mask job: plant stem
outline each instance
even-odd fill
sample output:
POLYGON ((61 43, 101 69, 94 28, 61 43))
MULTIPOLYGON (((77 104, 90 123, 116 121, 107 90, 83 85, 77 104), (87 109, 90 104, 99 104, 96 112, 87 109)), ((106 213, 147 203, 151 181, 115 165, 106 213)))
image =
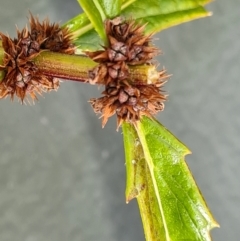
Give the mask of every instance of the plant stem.
MULTIPOLYGON (((0 40, 0 66, 3 65, 4 51, 2 47, 2 43, 0 40)), ((0 83, 2 81, 5 75, 5 72, 0 70, 0 83)))
POLYGON ((70 55, 58 53, 47 51, 42 51, 34 60, 34 61, 39 70, 40 71, 44 74, 55 77, 62 78, 60 79, 73 80, 83 82, 87 82, 88 80, 88 72, 94 68, 98 64, 89 58, 85 56, 81 55, 70 55))
MULTIPOLYGON (((42 51, 38 56, 34 58, 34 62, 39 71, 46 75, 55 77, 67 80, 72 80, 82 82, 88 82, 89 78, 88 75, 89 71, 99 64, 89 58, 85 56, 81 55, 70 55, 59 53, 47 51, 42 51)), ((137 65, 135 66, 129 66, 130 75, 129 78, 132 81, 140 81, 143 83, 145 82, 149 84, 155 82, 158 78, 158 72, 155 67, 156 66, 150 65, 137 65)), ((0 65, 3 65, 4 53, 1 42, 0 40, 0 65)), ((4 79, 5 74, 5 70, 0 70, 0 81, 4 79)))

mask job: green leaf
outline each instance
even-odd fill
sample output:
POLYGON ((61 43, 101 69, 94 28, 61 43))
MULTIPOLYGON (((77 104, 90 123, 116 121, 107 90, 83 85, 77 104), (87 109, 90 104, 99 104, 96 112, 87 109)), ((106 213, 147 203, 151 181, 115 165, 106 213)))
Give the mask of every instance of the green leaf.
POLYGON ((103 45, 107 43, 106 36, 103 27, 103 21, 107 18, 112 18, 121 15, 127 18, 135 19, 142 24, 146 24, 146 34, 155 33, 167 28, 189 21, 199 18, 205 17, 211 14, 203 8, 212 0, 133 0, 78 0, 82 7, 85 13, 79 15, 68 21, 64 26, 67 26, 73 33, 75 37, 75 42, 79 49, 83 51, 94 51, 102 48, 103 45))
POLYGON ((211 241, 209 233, 210 229, 218 226, 207 207, 187 166, 184 160, 184 155, 191 153, 188 149, 158 122, 145 117, 141 121, 136 124, 135 128, 130 124, 123 123, 124 144, 125 148, 127 175, 127 180, 126 197, 127 201, 137 196, 137 198, 147 241, 177 241, 181 240, 204 241, 211 241))
POLYGON ((104 13, 106 17, 107 18, 111 19, 119 15, 121 11, 122 1, 123 0, 108 1, 110 0, 99 0, 99 5, 101 6, 102 10, 104 13))
POLYGON ((104 44, 102 40, 94 29, 86 14, 84 13, 83 13, 78 15, 71 19, 62 26, 64 27, 68 27, 71 33, 73 33, 74 41, 75 44, 80 52, 83 51, 95 51, 101 49, 104 44))
POLYGON ((142 23, 143 24, 147 24, 146 29, 146 33, 155 33, 167 28, 189 21, 199 18, 208 16, 211 14, 205 10, 203 6, 212 1, 210 0, 147 0, 149 1, 142 0, 138 0, 132 4, 122 11, 122 15, 127 16, 125 17, 129 18, 134 14, 133 18, 142 23))
POLYGON ((100 49, 104 45, 103 40, 107 43, 103 22, 107 18, 114 18, 120 14, 122 1, 120 0, 114 1, 104 0, 86 1, 78 0, 78 1, 86 13, 80 14, 66 22, 63 26, 67 26, 72 33, 74 33, 75 39, 75 45, 79 47, 77 48, 82 51, 90 50, 93 51, 100 49))
POLYGON ((100 38, 96 38, 97 33, 96 32, 94 29, 91 29, 90 31, 82 35, 80 39, 75 40, 75 44, 79 47, 77 48, 80 53, 83 51, 96 51, 100 49, 101 49, 104 44, 100 38))
POLYGON ((88 18, 92 24, 94 28, 99 35, 101 37, 105 44, 107 43, 107 39, 106 34, 104 28, 103 22, 105 19, 105 15, 104 15, 98 0, 78 0, 79 3, 86 14, 88 18))
POLYGON ((93 29, 93 27, 86 14, 84 13, 82 13, 67 21, 63 26, 64 27, 66 27, 67 26, 71 32, 75 34, 77 36, 81 36, 89 31, 93 29))
POLYGON ((144 164, 145 160, 141 144, 134 126, 128 123, 123 123, 122 127, 124 140, 124 145, 126 160, 126 171, 127 175, 126 186, 126 204, 141 193, 141 191, 145 189, 144 176, 144 169, 142 168, 142 164, 144 164))

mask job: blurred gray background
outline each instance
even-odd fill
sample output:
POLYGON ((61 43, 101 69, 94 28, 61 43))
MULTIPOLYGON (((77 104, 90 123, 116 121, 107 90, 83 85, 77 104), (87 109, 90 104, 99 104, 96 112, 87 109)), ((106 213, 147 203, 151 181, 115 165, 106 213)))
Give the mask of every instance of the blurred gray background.
MULTIPOLYGON (((121 131, 117 132, 114 118, 102 130, 100 121, 95 115, 87 101, 92 97, 96 97, 100 94, 96 87, 72 82, 64 82, 57 93, 46 94, 33 106, 23 106, 17 102, 11 103, 9 99, 0 101, 0 241, 143 241, 144 237, 136 200, 126 206, 124 197, 125 181, 124 156, 121 131)), ((200 188, 210 208, 222 228, 212 230, 213 241, 230 241, 239 240, 240 234, 240 122, 239 106, 240 102, 240 69, 239 65, 240 41, 240 6, 238 0, 218 0, 208 6, 208 9, 214 13, 212 17, 198 20, 169 29, 160 33, 156 38, 155 44, 161 47, 164 53, 159 59, 173 76, 164 89, 170 94, 164 113, 158 115, 159 120, 192 150, 192 155, 187 157, 187 161, 200 188)), ((15 23, 21 28, 26 24, 29 9, 42 19, 48 15, 52 21, 64 22, 79 13, 80 9, 75 0, 43 0, 39 1, 27 0, 0 0, 0 31, 15 36, 15 23)))

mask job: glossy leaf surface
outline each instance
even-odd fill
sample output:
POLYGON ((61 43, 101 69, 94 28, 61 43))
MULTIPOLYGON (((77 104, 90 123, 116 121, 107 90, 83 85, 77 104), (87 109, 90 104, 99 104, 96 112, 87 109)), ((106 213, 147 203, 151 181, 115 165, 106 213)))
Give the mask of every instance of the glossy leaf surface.
POLYGON ((208 209, 184 160, 184 156, 190 153, 188 149, 158 122, 145 117, 134 127, 125 123, 123 127, 125 152, 126 156, 127 178, 127 185, 126 196, 127 200, 137 197, 139 207, 142 218, 146 239, 149 241, 177 241, 181 240, 210 241, 209 230, 218 226, 208 209))
POLYGON ((91 0, 93 1, 87 0, 78 0, 79 3, 83 9, 86 15, 90 21, 92 25, 95 30, 99 35, 102 40, 106 43, 107 40, 106 35, 103 24, 104 19, 105 21, 105 16, 102 15, 102 10, 99 6, 99 4, 95 4, 100 2, 98 1, 91 0))
POLYGON ((119 15, 121 11, 122 1, 123 0, 108 1, 110 0, 98 0, 99 4, 101 7, 102 11, 103 11, 106 18, 110 18, 110 19, 115 17, 119 15))
POLYGON ((146 33, 155 33, 167 28, 189 21, 199 18, 208 16, 209 12, 206 11, 203 6, 210 2, 212 0, 149 0, 147 1, 142 0, 136 1, 132 4, 122 11, 122 14, 128 18, 131 17, 144 24, 146 23, 146 33))
POLYGON ((204 6, 211 1, 209 0, 132 0, 114 1, 112 0, 78 0, 85 12, 68 21, 64 26, 68 26, 73 33, 74 33, 76 45, 83 51, 88 50, 97 50, 101 48, 103 44, 103 42, 106 43, 106 37, 104 34, 102 21, 106 18, 112 18, 120 15, 128 18, 135 19, 143 24, 146 24, 146 33, 155 33, 167 28, 189 21, 199 18, 209 16, 209 12, 205 10, 204 6))

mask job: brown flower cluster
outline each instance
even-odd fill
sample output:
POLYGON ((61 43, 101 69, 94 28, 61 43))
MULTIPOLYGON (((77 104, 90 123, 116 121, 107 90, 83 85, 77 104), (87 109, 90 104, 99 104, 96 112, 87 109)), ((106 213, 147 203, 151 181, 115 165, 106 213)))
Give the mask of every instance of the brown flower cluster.
POLYGON ((57 90, 59 86, 59 80, 55 78, 41 74, 32 60, 43 50, 48 50, 70 54, 74 54, 74 47, 72 44, 70 39, 71 35, 68 30, 60 28, 59 24, 50 24, 49 20, 47 19, 42 22, 30 15, 29 24, 30 28, 25 27, 22 31, 17 30, 17 38, 12 39, 8 36, 0 32, 0 39, 2 42, 2 46, 5 52, 3 63, 3 65, 0 65, 0 70, 5 71, 5 77, 0 83, 0 99, 9 96, 13 99, 15 95, 23 102, 26 96, 30 96, 33 100, 37 99, 37 94, 52 90, 57 90))
POLYGON ((95 112, 102 114, 102 126, 104 126, 110 117, 115 114, 117 115, 117 128, 121 125, 123 121, 127 121, 133 123, 139 120, 144 115, 151 117, 151 116, 164 109, 164 102, 167 96, 162 93, 161 88, 168 78, 164 69, 158 73, 158 78, 156 81, 148 83, 142 80, 140 74, 138 79, 130 79, 129 68, 132 65, 152 65, 151 62, 152 58, 158 54, 160 51, 151 44, 151 36, 146 36, 144 33, 144 26, 137 24, 132 20, 128 21, 124 21, 120 18, 105 21, 105 29, 108 37, 109 45, 100 51, 92 52, 86 52, 87 55, 97 62, 99 62, 99 65, 89 72, 90 83, 99 84, 106 86, 101 98, 96 98, 89 100, 95 112))

